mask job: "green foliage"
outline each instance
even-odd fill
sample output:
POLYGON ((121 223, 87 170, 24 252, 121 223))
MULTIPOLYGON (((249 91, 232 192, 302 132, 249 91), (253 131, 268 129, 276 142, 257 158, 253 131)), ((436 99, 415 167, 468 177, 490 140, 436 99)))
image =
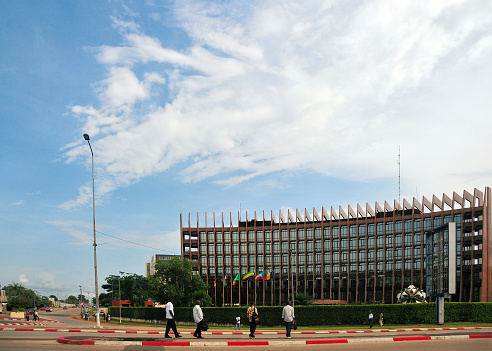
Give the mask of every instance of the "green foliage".
POLYGON ((312 298, 309 294, 300 293, 296 293, 295 296, 295 304, 300 305, 309 305, 311 304, 313 299, 312 298))
POLYGON ((24 310, 29 309, 35 307, 33 306, 40 307, 49 306, 50 302, 46 296, 40 296, 34 291, 30 289, 27 289, 20 284, 12 282, 12 283, 4 287, 5 293, 8 300, 7 309, 10 310, 24 310))
POLYGON ((163 304, 172 301, 175 306, 188 306, 192 307, 197 299, 202 300, 202 306, 206 306, 211 305, 211 297, 207 295, 208 285, 197 275, 193 275, 193 265, 190 260, 174 257, 167 261, 157 261, 155 265, 156 273, 149 280, 150 293, 153 300, 163 304))
POLYGON ((68 297, 65 302, 69 304, 78 304, 79 301, 78 300, 75 296, 72 295, 68 296, 68 297))
POLYGON ((102 299, 105 306, 109 306, 112 304, 111 300, 119 300, 121 295, 121 300, 128 300, 132 305, 139 306, 145 306, 145 301, 149 301, 149 282, 147 278, 140 275, 120 272, 121 276, 111 275, 105 279, 106 283, 101 286, 108 292, 104 294, 100 294, 100 305, 104 305, 101 302, 102 299))
MULTIPOLYGON (((426 303, 424 304, 398 304, 388 305, 384 304, 368 305, 323 305, 295 306, 296 322, 301 326, 333 326, 342 325, 347 326, 368 324, 368 317, 370 310, 374 315, 374 324, 378 324, 380 313, 384 313, 384 325, 434 324, 436 320, 436 303, 426 303)), ((445 322, 469 322, 492 323, 492 303, 445 303, 445 322)), ((240 316, 243 324, 248 322, 246 314, 248 306, 242 307, 203 307, 204 318, 209 324, 228 325, 234 325, 236 316, 240 316)), ((165 321, 165 308, 122 308, 122 318, 165 321)), ((284 325, 281 317, 283 306, 257 306, 261 326, 275 326, 284 325)), ((175 318, 177 322, 193 324, 192 307, 182 307, 174 304, 175 318)), ((120 309, 113 307, 109 309, 113 318, 118 318, 120 309)))

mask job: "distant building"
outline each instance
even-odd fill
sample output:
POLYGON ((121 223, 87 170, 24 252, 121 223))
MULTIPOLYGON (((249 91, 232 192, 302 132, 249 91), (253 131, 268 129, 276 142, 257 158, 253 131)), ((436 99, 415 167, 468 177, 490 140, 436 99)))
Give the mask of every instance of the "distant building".
POLYGON ((218 221, 213 213, 213 223, 208 223, 205 213, 205 225, 201 225, 197 214, 196 222, 192 224, 190 213, 186 224, 181 214, 181 244, 182 256, 193 261, 195 270, 210 286, 209 292, 216 305, 247 304, 254 299, 259 305, 283 305, 289 297, 294 280, 294 291, 307 294, 316 299, 369 303, 373 302, 396 303, 397 293, 411 284, 425 291, 426 278, 425 261, 425 233, 444 224, 452 222, 456 223, 456 294, 451 296, 451 301, 492 302, 492 237, 491 188, 487 186, 483 192, 477 189, 472 192, 456 193, 428 198, 405 200, 400 204, 395 200, 393 206, 386 202, 372 206, 368 204, 345 208, 322 208, 319 213, 313 208, 313 212, 288 211, 286 218, 280 210, 277 219, 272 210, 268 219, 264 211, 259 218, 255 212, 251 220, 247 212, 244 220, 239 212, 235 222, 230 212, 228 224, 224 224, 224 213, 218 221), (270 280, 241 279, 249 272, 262 273, 273 273, 270 280), (239 284, 232 285, 232 280, 239 274, 239 284))
POLYGON ((151 263, 146 263, 146 278, 155 274, 155 265, 157 261, 167 261, 174 257, 182 257, 179 255, 168 255, 158 254, 154 254, 151 259, 151 263))

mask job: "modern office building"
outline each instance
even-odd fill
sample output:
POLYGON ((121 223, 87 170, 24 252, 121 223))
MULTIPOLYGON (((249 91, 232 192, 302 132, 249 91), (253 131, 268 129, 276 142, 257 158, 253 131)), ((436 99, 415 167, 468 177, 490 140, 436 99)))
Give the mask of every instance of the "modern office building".
POLYGON ((239 212, 235 221, 231 212, 226 225, 223 212, 217 219, 214 212, 212 223, 207 223, 207 214, 202 225, 198 214, 193 224, 190 213, 184 223, 181 215, 181 244, 182 256, 194 261, 194 268, 210 286, 209 292, 216 305, 229 304, 246 304, 255 299, 258 305, 283 305, 294 287, 296 293, 304 293, 318 300, 324 300, 368 303, 372 302, 395 303, 397 293, 411 284, 425 291, 426 276, 425 263, 425 233, 446 223, 456 222, 456 293, 450 297, 450 301, 492 302, 491 211, 491 189, 487 186, 484 191, 476 189, 472 192, 456 193, 417 200, 381 204, 352 206, 308 211, 287 211, 286 217, 280 210, 277 218, 272 210, 269 217, 263 210, 260 218, 256 212, 252 219, 247 212, 244 220, 239 212), (273 272, 269 281, 251 279, 246 281, 241 278, 249 272, 273 272), (231 284, 238 273, 240 278, 239 284, 231 284))
POLYGON ((146 277, 148 277, 155 274, 155 265, 157 261, 165 261, 169 260, 174 257, 181 257, 178 255, 172 255, 158 254, 154 254, 151 259, 151 263, 146 263, 145 269, 146 273, 146 277))

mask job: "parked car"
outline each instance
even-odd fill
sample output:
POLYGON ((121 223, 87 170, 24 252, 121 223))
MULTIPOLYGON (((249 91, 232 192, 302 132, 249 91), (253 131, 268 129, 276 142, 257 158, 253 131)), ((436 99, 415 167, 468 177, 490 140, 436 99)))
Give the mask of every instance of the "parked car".
POLYGON ((69 308, 66 306, 63 307, 64 310, 69 308))

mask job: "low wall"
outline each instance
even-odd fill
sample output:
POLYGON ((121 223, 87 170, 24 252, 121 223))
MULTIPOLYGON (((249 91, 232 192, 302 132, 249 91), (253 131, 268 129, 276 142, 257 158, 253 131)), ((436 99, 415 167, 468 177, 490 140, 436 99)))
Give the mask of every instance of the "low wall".
POLYGON ((19 318, 24 319, 25 317, 25 312, 10 312, 10 318, 19 318))

